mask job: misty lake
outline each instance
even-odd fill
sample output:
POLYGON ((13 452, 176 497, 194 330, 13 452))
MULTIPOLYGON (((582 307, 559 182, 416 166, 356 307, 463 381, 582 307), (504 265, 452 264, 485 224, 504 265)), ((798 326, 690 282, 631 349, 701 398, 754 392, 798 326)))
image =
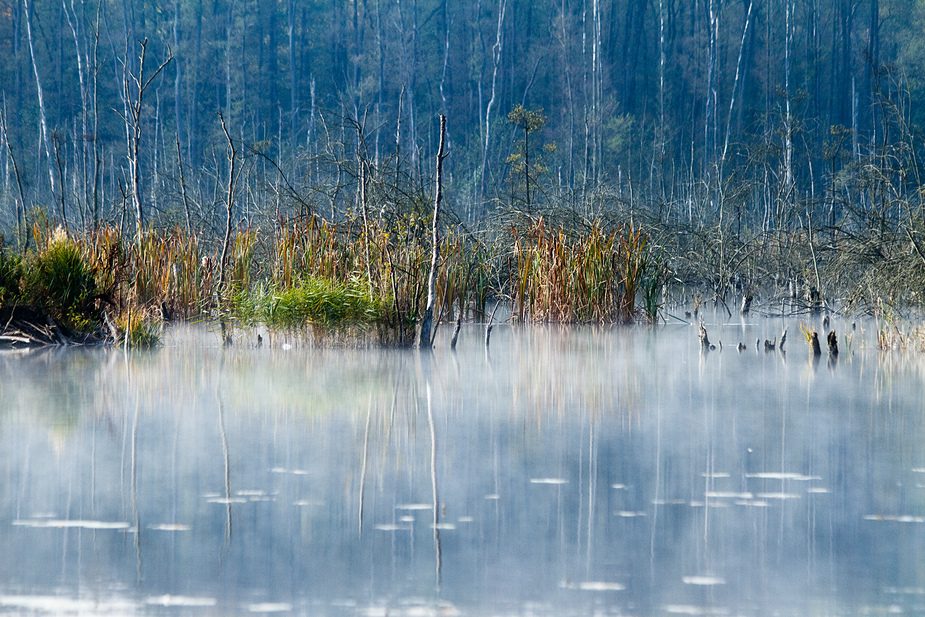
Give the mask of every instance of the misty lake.
POLYGON ((486 353, 483 328, 464 328, 456 354, 447 349, 444 328, 432 355, 406 350, 304 349, 267 337, 263 346, 220 347, 217 335, 179 327, 167 332, 162 348, 149 352, 72 348, 0 353, 0 614, 197 615, 269 614, 419 617, 465 615, 925 615, 925 356, 877 350, 875 325, 835 321, 843 350, 837 361, 813 361, 796 322, 757 318, 708 328, 711 339, 725 347, 702 354, 694 326, 593 328, 498 325, 486 353), (758 351, 754 341, 777 336, 788 325, 787 353, 758 351))

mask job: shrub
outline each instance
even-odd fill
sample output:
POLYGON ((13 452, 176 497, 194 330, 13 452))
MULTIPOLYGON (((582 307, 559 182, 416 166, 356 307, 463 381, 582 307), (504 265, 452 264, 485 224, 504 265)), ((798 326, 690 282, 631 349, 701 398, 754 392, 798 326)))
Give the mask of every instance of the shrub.
POLYGON ((23 300, 34 307, 45 311, 63 327, 76 332, 86 333, 96 328, 99 321, 98 311, 94 306, 98 293, 94 275, 82 256, 79 246, 59 230, 43 248, 27 257, 25 262, 23 300))
POLYGON ((0 250, 0 306, 5 306, 15 304, 20 301, 23 274, 22 261, 19 257, 11 254, 4 250, 0 250))

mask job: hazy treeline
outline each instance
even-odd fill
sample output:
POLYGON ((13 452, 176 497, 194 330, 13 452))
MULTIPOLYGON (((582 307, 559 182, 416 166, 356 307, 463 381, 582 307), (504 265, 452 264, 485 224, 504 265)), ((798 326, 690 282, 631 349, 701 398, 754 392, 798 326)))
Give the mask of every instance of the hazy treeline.
POLYGON ((441 114, 448 116, 447 201, 454 214, 471 226, 502 206, 515 209, 568 208, 588 216, 612 208, 639 208, 664 224, 725 225, 737 233, 920 220, 920 130, 925 101, 925 4, 911 0, 570 0, 539 2, 524 0, 332 0, 121 0, 1 0, 0 5, 0 82, 3 110, 0 156, 2 228, 8 232, 25 228, 36 209, 73 227, 90 227, 103 220, 133 229, 139 216, 145 225, 182 225, 223 234, 227 209, 240 226, 308 210, 335 218, 348 216, 366 196, 376 213, 425 210, 441 114))

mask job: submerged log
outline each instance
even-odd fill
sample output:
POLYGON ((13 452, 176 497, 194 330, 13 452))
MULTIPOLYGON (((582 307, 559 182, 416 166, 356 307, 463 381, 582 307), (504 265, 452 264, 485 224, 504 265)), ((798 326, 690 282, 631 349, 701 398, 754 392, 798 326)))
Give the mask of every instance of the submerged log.
POLYGON ((43 346, 63 344, 67 344, 68 340, 49 316, 43 312, 25 306, 9 306, 0 308, 0 340, 4 345, 15 346, 43 346))

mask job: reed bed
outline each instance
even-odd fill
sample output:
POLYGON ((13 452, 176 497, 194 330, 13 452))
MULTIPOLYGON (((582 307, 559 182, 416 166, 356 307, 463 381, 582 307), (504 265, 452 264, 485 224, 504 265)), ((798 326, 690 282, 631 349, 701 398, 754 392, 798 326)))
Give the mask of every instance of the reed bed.
POLYGON ((595 323, 632 322, 637 318, 636 295, 648 271, 647 235, 629 224, 607 232, 596 222, 587 233, 571 233, 563 227, 552 229, 540 218, 529 223, 525 234, 519 234, 513 227, 515 261, 513 289, 513 313, 517 319, 566 323, 595 323))
MULTIPOLYGON (((220 321, 225 327, 262 325, 282 331, 312 330, 313 339, 349 330, 387 345, 411 345, 426 298, 431 249, 426 219, 400 218, 388 224, 382 221, 332 223, 316 216, 279 221, 271 233, 254 228, 236 229, 225 276, 221 277, 218 245, 181 229, 150 230, 137 237, 124 237, 116 227, 104 227, 79 237, 51 227, 34 230, 35 248, 23 257, 3 252, 0 261, 0 302, 29 304, 51 311, 70 329, 139 348, 155 344, 165 322, 175 319, 220 321)), ((542 218, 530 222, 525 235, 511 230, 516 266, 512 269, 514 312, 517 319, 566 322, 628 322, 636 318, 635 297, 650 271, 646 234, 630 226, 606 230, 600 224, 581 234, 548 227, 542 218)), ((434 312, 439 321, 485 318, 487 303, 504 295, 503 276, 508 253, 478 241, 453 226, 442 235, 434 312)))

